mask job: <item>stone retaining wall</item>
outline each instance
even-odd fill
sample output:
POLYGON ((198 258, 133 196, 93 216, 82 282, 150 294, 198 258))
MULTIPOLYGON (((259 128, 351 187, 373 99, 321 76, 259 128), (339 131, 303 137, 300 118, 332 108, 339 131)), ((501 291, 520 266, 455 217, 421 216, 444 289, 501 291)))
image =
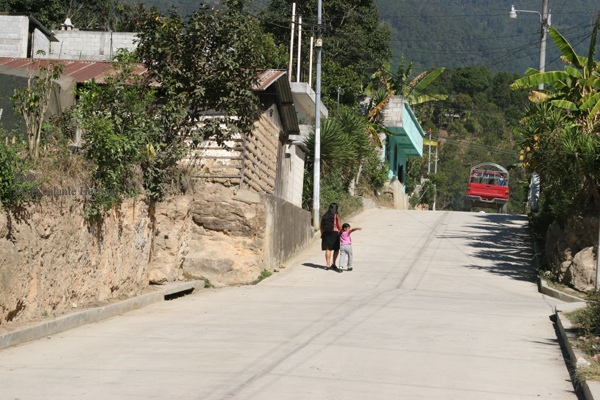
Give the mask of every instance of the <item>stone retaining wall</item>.
POLYGON ((598 217, 575 217, 568 220, 563 229, 556 221, 549 227, 546 236, 545 253, 546 259, 556 271, 560 281, 583 291, 594 290, 595 286, 597 264, 596 260, 598 235, 598 217))
POLYGON ((255 280, 264 268, 271 270, 309 244, 312 238, 310 213, 274 196, 234 189, 215 184, 206 184, 192 195, 174 196, 153 207, 143 201, 131 199, 124 202, 119 209, 109 213, 101 226, 91 226, 84 220, 83 201, 47 201, 19 209, 0 211, 0 325, 10 320, 19 320, 80 306, 85 303, 139 293, 150 281, 172 281, 184 279, 184 272, 198 277, 203 276, 218 284, 244 284, 255 280))

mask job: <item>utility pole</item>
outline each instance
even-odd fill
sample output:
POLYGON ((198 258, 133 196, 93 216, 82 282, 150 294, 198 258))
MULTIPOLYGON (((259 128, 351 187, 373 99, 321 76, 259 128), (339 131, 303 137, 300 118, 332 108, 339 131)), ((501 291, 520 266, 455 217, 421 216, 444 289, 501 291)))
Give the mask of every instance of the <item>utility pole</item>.
MULTIPOLYGON (((429 143, 428 150, 428 176, 430 173, 430 168, 431 150, 431 146, 429 143)), ((430 127, 429 134, 429 141, 431 141, 431 129, 430 127)))
POLYGON ((291 31, 290 48, 290 52, 288 70, 288 79, 290 83, 292 80, 293 58, 294 39, 295 23, 295 19, 296 3, 292 3, 292 18, 291 31))
MULTIPOLYGON (((438 155, 439 137, 438 135, 438 140, 436 143, 435 161, 434 166, 435 164, 434 170, 434 174, 437 174, 437 169, 438 155)), ((437 210, 436 209, 436 206, 437 190, 436 184, 434 184, 434 194, 433 211, 437 210)))
MULTIPOLYGON (((543 0, 542 16, 541 29, 540 57, 540 72, 545 72, 546 48, 546 43, 547 31, 550 24, 549 18, 548 7, 548 0, 543 0)), ((544 90, 544 83, 538 85, 538 90, 544 90)))
POLYGON ((303 17, 299 16, 298 21, 298 45, 297 66, 297 73, 296 82, 301 82, 301 47, 302 41, 301 43, 302 35, 302 18, 303 17))
POLYGON ((312 35, 310 39, 309 68, 309 72, 308 84, 312 89, 312 75, 313 55, 313 50, 314 38, 312 35))
POLYGON ((337 117, 339 120, 339 109, 340 97, 340 93, 341 87, 338 87, 337 94, 337 117))
POLYGON ((438 155, 439 137, 438 138, 438 142, 436 142, 435 162, 434 173, 437 174, 437 169, 438 155))
POLYGON ((315 156, 314 163, 314 172, 313 181, 314 185, 313 190, 313 225, 316 229, 320 229, 320 156, 320 123, 321 83, 321 64, 322 42, 322 32, 321 28, 322 18, 322 0, 318 0, 317 36, 316 45, 316 73, 315 108, 315 147, 314 152, 315 156))

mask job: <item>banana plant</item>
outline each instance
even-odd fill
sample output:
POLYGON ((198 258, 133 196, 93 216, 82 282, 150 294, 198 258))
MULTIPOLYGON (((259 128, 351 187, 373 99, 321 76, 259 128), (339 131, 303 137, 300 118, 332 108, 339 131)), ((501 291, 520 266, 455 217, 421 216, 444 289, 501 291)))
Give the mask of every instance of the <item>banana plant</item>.
POLYGON ((383 126, 383 116, 382 111, 392 98, 396 95, 401 95, 411 105, 421 104, 425 102, 445 100, 447 96, 441 96, 433 97, 420 93, 445 70, 441 68, 423 72, 413 79, 409 80, 412 73, 413 65, 412 61, 407 68, 404 55, 395 77, 391 73, 391 62, 386 63, 371 76, 371 80, 364 93, 368 95, 372 95, 366 116, 367 130, 369 134, 380 148, 384 147, 378 134, 383 133, 389 136, 394 135, 383 126), (377 86, 378 90, 374 91, 377 86))
POLYGON ((559 108, 569 110, 584 127, 587 132, 594 130, 595 122, 599 119, 600 103, 600 63, 594 60, 595 50, 600 23, 600 15, 595 23, 587 57, 577 55, 570 43, 554 28, 550 28, 549 33, 562 53, 561 60, 567 64, 563 71, 541 72, 530 68, 526 73, 526 77, 516 80, 510 87, 514 89, 529 88, 541 84, 545 84, 552 88, 552 91, 541 92, 533 90, 529 99, 538 102, 547 101, 559 108))
POLYGON ((408 102, 411 106, 424 103, 430 101, 437 101, 444 100, 448 97, 444 95, 434 97, 421 93, 425 88, 445 70, 445 68, 437 68, 430 71, 424 71, 416 77, 409 81, 414 66, 412 61, 407 68, 404 56, 395 76, 391 73, 391 62, 386 63, 371 76, 371 80, 364 93, 368 95, 372 94, 376 87, 382 85, 388 92, 390 97, 397 95, 402 95, 408 102))

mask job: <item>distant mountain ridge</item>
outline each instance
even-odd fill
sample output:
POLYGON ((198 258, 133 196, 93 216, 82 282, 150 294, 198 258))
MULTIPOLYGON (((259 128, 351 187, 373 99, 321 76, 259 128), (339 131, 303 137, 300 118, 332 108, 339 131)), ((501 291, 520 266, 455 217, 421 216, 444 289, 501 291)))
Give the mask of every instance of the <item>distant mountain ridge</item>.
MULTIPOLYGON (((504 0, 492 2, 488 0, 436 0, 432 1, 396 0, 377 0, 381 20, 389 25, 392 33, 390 43, 396 65, 404 52, 407 60, 414 60, 416 70, 420 71, 435 65, 453 68, 471 65, 484 65, 496 72, 500 71, 523 74, 529 66, 538 69, 541 32, 540 16, 532 13, 519 13, 517 19, 510 19, 508 15, 512 4, 518 9, 542 12, 542 1, 504 0)), ((583 0, 549 0, 552 26, 565 36, 580 54, 586 55, 595 15, 600 9, 600 3, 583 0)), ((558 60, 560 52, 548 34, 547 41, 546 70, 563 69, 558 60)))
MULTIPOLYGON (((509 19, 508 14, 512 3, 516 8, 541 12, 543 0, 503 0, 492 2, 488 0, 377 0, 381 21, 389 26, 391 33, 390 46, 394 56, 394 64, 398 65, 403 53, 408 61, 414 61, 414 71, 422 71, 433 66, 442 66, 450 68, 473 65, 485 65, 494 72, 501 71, 522 74, 530 67, 537 69, 539 65, 540 33, 539 15, 533 14, 519 14, 517 19, 509 19)), ((590 36, 595 15, 600 9, 600 3, 587 0, 549 0, 552 17, 552 26, 564 35, 578 53, 586 56, 590 36)), ((176 5, 181 14, 187 14, 197 9, 200 3, 196 0, 144 0, 144 4, 166 10, 176 5)), ((549 34, 547 40, 546 70, 563 69, 558 57, 560 53, 549 34)), ((254 8, 265 6, 268 0, 254 1, 254 8)), ((218 4, 219 0, 207 0, 206 4, 218 4)), ((600 54, 600 43, 597 48, 597 58, 600 54)))

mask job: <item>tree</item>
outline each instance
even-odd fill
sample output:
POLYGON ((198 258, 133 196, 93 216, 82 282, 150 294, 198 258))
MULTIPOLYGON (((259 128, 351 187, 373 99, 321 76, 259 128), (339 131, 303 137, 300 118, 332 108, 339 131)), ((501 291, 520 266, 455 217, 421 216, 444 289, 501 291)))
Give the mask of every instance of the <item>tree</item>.
POLYGON ((561 59, 568 64, 563 71, 542 72, 532 69, 528 69, 526 77, 516 80, 510 87, 514 89, 528 88, 541 84, 547 84, 555 90, 547 93, 533 92, 532 98, 542 101, 548 101, 555 106, 570 111, 575 117, 576 121, 582 125, 584 133, 599 132, 600 106, 600 63, 594 60, 595 51, 598 33, 600 29, 600 14, 593 28, 587 57, 578 56, 568 41, 554 28, 550 28, 549 33, 563 54, 561 59))
POLYGON ((122 31, 134 31, 136 18, 139 14, 139 10, 144 8, 142 4, 135 5, 126 3, 122 0, 6 0, 0 11, 23 13, 33 15, 45 26, 50 29, 57 29, 69 17, 76 28, 94 28, 105 29, 107 25, 113 30, 122 31))
POLYGON ((196 144, 213 135, 220 144, 235 134, 252 132, 253 124, 259 115, 259 102, 252 89, 257 85, 257 68, 261 59, 254 41, 257 26, 253 20, 242 14, 242 3, 234 0, 227 2, 225 10, 217 10, 202 6, 199 10, 184 18, 172 10, 164 15, 156 9, 149 11, 140 22, 138 56, 145 60, 148 70, 147 78, 149 84, 154 82, 160 86, 160 96, 164 108, 176 110, 183 106, 186 113, 174 116, 163 112, 163 125, 168 130, 169 142, 181 140, 187 135, 192 135, 196 144), (219 114, 207 117, 206 113, 212 110, 218 110, 219 114))
MULTIPOLYGON (((132 55, 122 51, 117 56, 117 61, 112 63, 113 74, 108 75, 102 85, 93 80, 81 88, 78 92, 79 99, 75 114, 82 127, 84 141, 85 157, 94 163, 92 175, 94 182, 94 189, 100 192, 91 199, 86 212, 89 219, 100 218, 103 212, 118 204, 123 198, 132 196, 140 192, 157 148, 161 149, 160 109, 156 107, 156 88, 146 84, 140 76, 133 73, 132 55)), ((160 194, 147 189, 148 198, 160 198, 160 194)))
POLYGON ((15 89, 13 96, 9 99, 13 102, 15 110, 22 116, 25 122, 28 139, 28 143, 29 155, 34 161, 38 159, 40 142, 42 134, 42 126, 46 112, 49 106, 51 94, 53 89, 54 81, 59 78, 65 67, 61 64, 51 62, 47 67, 42 64, 39 65, 39 73, 30 72, 27 87, 20 89, 15 89))
MULTIPOLYGON (((322 92, 325 97, 336 99, 338 86, 345 87, 343 102, 355 103, 355 95, 360 92, 368 75, 377 69, 380 64, 391 57, 389 46, 389 29, 379 22, 379 12, 373 0, 331 0, 323 3, 323 12, 322 17, 324 26, 322 59, 323 63, 322 92), (338 79, 341 70, 345 78, 341 86, 338 79)), ((289 23, 293 0, 269 0, 267 11, 261 15, 265 31, 273 33, 277 45, 282 44, 289 50, 290 27, 289 23)), ((296 13, 303 17, 304 48, 308 48, 310 37, 308 30, 315 31, 317 16, 317 0, 297 3, 296 13)), ((308 62, 308 52, 304 52, 307 58, 303 61, 308 62)))
POLYGON ((492 73, 486 66, 476 67, 471 66, 464 68, 458 68, 452 76, 451 83, 454 92, 467 94, 473 98, 475 94, 485 92, 491 87, 492 81, 492 73))
POLYGON ((386 63, 376 72, 371 77, 371 81, 365 90, 365 94, 371 94, 374 88, 378 86, 383 87, 387 90, 390 96, 399 95, 408 101, 410 105, 416 105, 431 101, 439 101, 444 100, 448 97, 444 95, 430 96, 422 92, 440 75, 444 72, 444 68, 433 68, 420 74, 411 80, 411 76, 413 67, 413 61, 406 68, 404 56, 395 76, 390 72, 391 62, 386 63))

